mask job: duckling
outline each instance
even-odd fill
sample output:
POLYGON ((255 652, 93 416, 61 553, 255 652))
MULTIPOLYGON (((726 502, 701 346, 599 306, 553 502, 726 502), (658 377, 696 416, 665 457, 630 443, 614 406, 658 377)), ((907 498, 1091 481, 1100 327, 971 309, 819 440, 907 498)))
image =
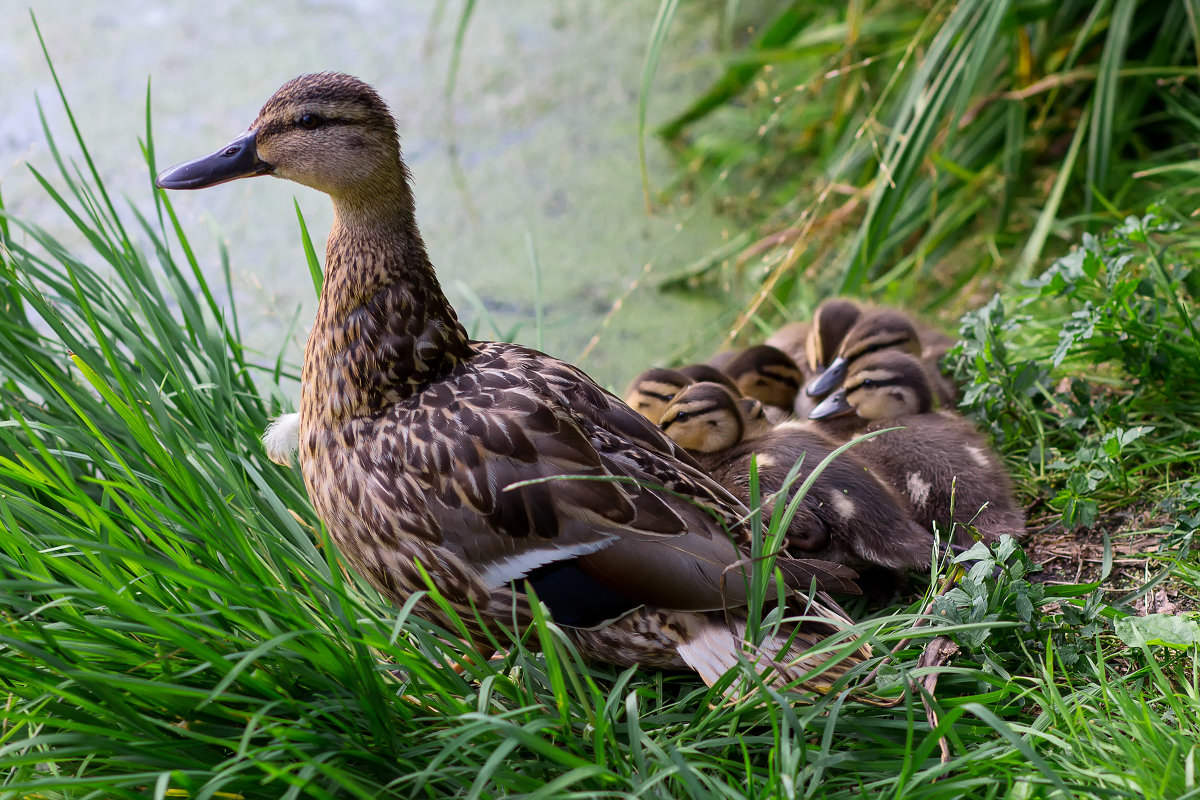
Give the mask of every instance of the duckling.
MULTIPOLYGON (((530 589, 586 657, 621 665, 694 670, 710 684, 743 656, 749 585, 742 568, 749 539, 744 505, 699 469, 697 463, 655 426, 568 363, 517 344, 471 341, 439 285, 416 224, 413 196, 393 117, 379 94, 359 78, 323 72, 287 82, 267 101, 248 130, 222 149, 164 171, 155 182, 164 189, 198 189, 241 178, 273 174, 330 194, 335 214, 326 249, 325 282, 302 366, 298 460, 311 501, 342 555, 388 599, 448 628, 459 619, 476 645, 526 628, 533 619, 530 589), (456 613, 449 616, 424 593, 434 588, 456 613)), ((807 617, 783 625, 750 654, 773 669, 767 680, 781 686, 812 670, 802 685, 819 692, 870 653, 865 647, 846 647, 847 656, 806 652, 829 637, 846 637, 849 618, 823 589, 854 590, 853 572, 837 564, 780 557, 789 608, 807 617)))
POLYGON ((687 365, 678 368, 678 372, 690 379, 694 383, 707 382, 721 384, 736 393, 740 393, 735 383, 723 370, 706 363, 696 363, 687 365))
MULTIPOLYGON (((904 500, 878 478, 850 451, 839 456, 826 467, 801 502, 789 527, 785 546, 788 553, 846 564, 857 570, 876 566, 896 571, 929 569, 934 548, 933 536, 910 518, 904 500)), ((749 473, 751 457, 756 454, 761 492, 771 495, 782 488, 794 463, 803 458, 795 488, 837 447, 805 422, 791 421, 772 426, 764 416, 757 401, 736 398, 726 387, 700 382, 682 389, 665 410, 660 427, 678 444, 694 454, 704 469, 749 506, 760 500, 750 496, 749 473)), ((770 519, 772 503, 763 508, 765 517, 770 519)))
POLYGON ((629 406, 657 425, 667 405, 681 389, 694 381, 676 369, 652 368, 644 371, 634 378, 625 392, 624 399, 629 406))
POLYGON ((708 359, 705 363, 709 366, 719 370, 723 370, 727 364, 741 352, 740 349, 735 348, 733 349, 725 350, 717 353, 708 359))
POLYGON ((796 397, 804 382, 804 374, 796 364, 787 354, 772 346, 764 344, 750 347, 741 351, 722 368, 742 395, 759 400, 766 408, 768 416, 774 422, 781 421, 793 413, 796 397))
POLYGON ((858 432, 901 426, 901 430, 889 431, 857 445, 854 450, 877 473, 908 498, 915 520, 926 528, 936 523, 943 532, 953 529, 956 543, 966 547, 972 540, 965 526, 974 526, 984 541, 992 542, 1005 533, 1018 538, 1024 534, 1024 516, 1014 500, 1011 481, 997 455, 970 423, 953 412, 933 410, 933 393, 926 368, 914 355, 888 348, 855 359, 843 385, 809 414, 824 424, 823 429, 846 438, 858 432))
MULTIPOLYGON (((864 312, 846 334, 837 350, 837 355, 824 371, 812 379, 804 389, 810 397, 823 397, 841 385, 849 369, 855 360, 868 354, 887 349, 908 353, 918 357, 924 357, 924 349, 914 322, 904 313, 893 309, 881 308, 864 312)), ((926 357, 922 364, 928 374, 928 381, 942 405, 953 406, 957 398, 957 387, 939 372, 935 359, 926 357)))
POLYGON ((297 411, 281 415, 271 422, 263 434, 261 440, 268 458, 273 462, 282 466, 291 466, 298 453, 299 445, 300 416, 297 411))
POLYGON ((843 340, 862 315, 862 308, 855 302, 842 298, 831 298, 821 303, 814 312, 810 333, 805 342, 805 353, 808 370, 814 376, 824 371, 833 361, 843 340))

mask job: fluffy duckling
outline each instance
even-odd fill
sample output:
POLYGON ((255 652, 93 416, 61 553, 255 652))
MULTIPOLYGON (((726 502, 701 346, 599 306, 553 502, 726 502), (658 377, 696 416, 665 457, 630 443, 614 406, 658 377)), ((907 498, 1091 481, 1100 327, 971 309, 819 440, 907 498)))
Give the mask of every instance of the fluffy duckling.
MULTIPOLYGON (((852 301, 836 298, 824 302, 817 307, 811 323, 795 322, 784 325, 765 340, 764 344, 775 347, 788 355, 798 367, 802 375, 801 383, 806 384, 815 376, 820 374, 833 359, 846 331, 850 329, 861 313, 860 307, 852 301)), ((792 411, 797 418, 804 419, 820 399, 811 396, 805 391, 797 391, 792 411)))
POLYGON ((956 544, 967 546, 972 540, 965 526, 973 525, 985 541, 994 541, 1004 534, 1020 537, 1024 532, 1024 516, 1014 500, 1011 482, 999 458, 970 423, 952 412, 933 410, 933 394, 926 369, 917 357, 891 348, 856 358, 842 388, 827 397, 809 416, 824 423, 824 429, 844 437, 860 432, 903 425, 901 430, 889 431, 855 446, 856 453, 899 492, 906 496, 917 523, 927 527, 936 523, 943 532, 954 527, 956 544))
POLYGON ((632 408, 637 411, 653 424, 657 425, 667 405, 681 389, 694 381, 676 369, 652 368, 644 371, 634 378, 624 394, 624 400, 632 408))
MULTIPOLYGON (((251 176, 275 175, 322 191, 331 197, 335 216, 327 244, 324 286, 302 366, 298 461, 312 502, 343 556, 390 600, 449 628, 453 620, 423 593, 433 587, 454 610, 477 644, 532 622, 530 587, 586 657, 618 664, 695 670, 710 684, 743 655, 749 584, 745 577, 746 509, 657 428, 572 365, 517 344, 471 341, 439 285, 416 224, 414 201, 394 119, 374 88, 346 74, 322 73, 290 80, 269 99, 247 131, 217 152, 168 169, 157 178, 161 189, 197 189, 251 176)), ((806 653, 814 644, 844 633, 850 619, 825 592, 808 592, 811 579, 833 591, 852 590, 851 572, 838 565, 782 558, 789 607, 807 619, 785 624, 750 654, 775 670, 766 680, 780 686, 813 669, 804 686, 821 691, 869 652, 860 647, 844 658, 806 653)))
MULTIPOLYGON (((903 499, 868 470, 852 451, 839 456, 826 467, 802 501, 788 529, 785 548, 788 554, 839 562, 857 569, 876 566, 895 571, 928 570, 935 545, 931 533, 912 522, 903 499)), ((807 424, 795 420, 772 426, 763 415, 757 401, 738 398, 721 385, 700 383, 682 389, 665 410, 661 424, 666 434, 695 455, 703 468, 749 506, 760 500, 750 497, 749 474, 751 457, 756 454, 761 491, 766 495, 780 490, 794 464, 803 457, 796 488, 837 447, 807 424)), ((770 504, 763 510, 768 520, 772 512, 770 504)))
POLYGON ((721 384, 736 393, 740 393, 738 388, 729 375, 718 368, 706 363, 695 363, 687 365, 678 368, 678 372, 690 379, 692 383, 708 382, 721 384))
POLYGON ((881 308, 863 312, 855 323, 845 334, 834 358, 823 372, 815 376, 804 389, 811 398, 823 397, 841 385, 855 361, 869 354, 884 350, 903 352, 924 359, 922 364, 927 373, 927 380, 942 405, 953 406, 957 397, 957 387, 939 372, 936 360, 925 356, 923 345, 914 322, 908 315, 893 309, 881 308))
POLYGON ((805 342, 805 353, 806 363, 810 374, 814 376, 824 372, 836 357, 843 340, 862 315, 862 308, 855 302, 842 298, 832 298, 821 303, 814 312, 813 320, 808 337, 805 342))
POLYGON ((729 377, 742 395, 758 400, 767 408, 768 417, 775 421, 780 421, 793 413, 796 398, 805 380, 804 374, 792 358, 777 348, 764 344, 743 349, 727 362, 722 369, 729 377))
POLYGON ((809 322, 798 321, 784 324, 764 340, 764 344, 772 346, 787 354, 802 371, 806 370, 808 361, 806 352, 807 342, 811 334, 812 326, 809 322))

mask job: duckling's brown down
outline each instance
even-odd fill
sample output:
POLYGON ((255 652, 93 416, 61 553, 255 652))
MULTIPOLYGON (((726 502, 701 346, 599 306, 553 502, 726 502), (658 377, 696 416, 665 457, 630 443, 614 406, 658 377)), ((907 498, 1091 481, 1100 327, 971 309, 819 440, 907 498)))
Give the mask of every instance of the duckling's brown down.
MULTIPOLYGON (((796 481, 784 496, 789 498, 837 446, 806 423, 794 420, 771 426, 764 417, 746 413, 745 404, 720 385, 699 382, 680 391, 664 411, 661 424, 666 433, 694 454, 704 469, 749 506, 781 491, 793 467, 799 463, 796 481), (750 460, 756 459, 761 497, 752 497, 750 487, 750 460)), ((801 502, 788 528, 785 546, 790 555, 840 562, 856 569, 879 567, 896 571, 929 570, 935 544, 929 531, 921 528, 910 517, 904 500, 870 471, 851 450, 830 461, 801 502)), ((764 519, 770 519, 777 501, 764 503, 764 519)))

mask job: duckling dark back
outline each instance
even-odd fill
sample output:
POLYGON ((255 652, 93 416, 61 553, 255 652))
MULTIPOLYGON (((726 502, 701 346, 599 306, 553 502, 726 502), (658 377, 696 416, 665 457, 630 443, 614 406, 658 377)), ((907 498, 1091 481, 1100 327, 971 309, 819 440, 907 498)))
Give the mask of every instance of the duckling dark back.
MULTIPOLYGON (((868 470, 853 454, 843 454, 828 464, 800 504, 788 528, 785 548, 789 555, 838 562, 857 569, 874 565, 893 570, 928 569, 933 548, 932 536, 913 522, 902 499, 868 470)), ((789 421, 776 426, 748 425, 738 401, 726 389, 712 384, 696 384, 680 392, 664 414, 663 427, 667 434, 694 453, 704 469, 748 505, 756 505, 762 499, 750 497, 749 473, 751 457, 756 457, 761 491, 768 496, 783 488, 794 465, 800 462, 798 476, 786 495, 790 496, 836 446, 803 422, 789 421)), ((763 515, 770 520, 775 504, 769 501, 763 515)))
POLYGON ((765 339, 763 343, 777 348, 789 356, 802 371, 806 371, 808 362, 806 351, 808 340, 812 334, 812 326, 809 322, 797 321, 784 324, 765 339))
POLYGON ((677 368, 679 372, 695 383, 708 382, 723 385, 732 392, 739 393, 738 388, 730 376, 717 367, 710 364, 700 363, 694 363, 677 368))
POLYGON ((888 350, 867 355, 856 362, 843 387, 821 405, 843 403, 848 410, 840 415, 842 421, 821 429, 849 436, 853 429, 871 431, 903 426, 901 430, 887 431, 857 446, 858 453, 896 490, 906 497, 918 523, 927 527, 936 523, 943 532, 956 527, 955 539, 962 546, 971 542, 966 526, 973 525, 984 540, 993 541, 1003 534, 1019 537, 1024 533, 1024 518, 1013 497, 1012 484, 1002 463, 971 424, 954 413, 930 410, 932 395, 924 366, 910 354, 888 350))

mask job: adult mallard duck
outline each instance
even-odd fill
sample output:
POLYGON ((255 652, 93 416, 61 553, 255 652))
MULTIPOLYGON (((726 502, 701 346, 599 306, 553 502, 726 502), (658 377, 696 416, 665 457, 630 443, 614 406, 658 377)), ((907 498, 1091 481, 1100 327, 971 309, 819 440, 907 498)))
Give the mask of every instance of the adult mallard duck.
POLYGON ((969 527, 975 528, 984 541, 994 541, 1004 534, 1020 537, 1024 532, 1024 517, 1013 496, 1012 484, 1001 461, 973 425, 955 413, 933 409, 933 392, 926 367, 914 355, 888 348, 856 359, 842 386, 809 413, 832 435, 846 438, 863 431, 903 426, 900 430, 888 431, 855 446, 855 453, 908 499, 915 520, 926 528, 936 523, 944 533, 954 529, 957 545, 970 545, 969 527))
MULTIPOLYGON (((728 389, 714 383, 696 383, 679 391, 663 413, 661 427, 672 438, 695 456, 703 468, 749 506, 764 499, 750 496, 750 458, 756 457, 761 493, 770 497, 782 489, 794 465, 803 458, 792 493, 837 446, 818 432, 811 423, 792 420, 772 426, 758 401, 735 397, 728 389)), ((842 454, 825 467, 801 502, 789 526, 785 546, 790 555, 835 561, 856 568, 879 567, 900 572, 908 569, 929 570, 934 549, 932 534, 911 520, 905 501, 875 475, 850 451, 842 454)), ((774 502, 765 503, 764 518, 771 518, 774 502)))
MULTIPOLYGON (((294 78, 270 97, 247 132, 216 152, 169 169, 156 180, 163 189, 197 189, 251 176, 275 175, 330 194, 335 214, 327 245, 324 287, 304 357, 299 418, 299 461, 310 499, 344 557, 397 605, 432 587, 453 606, 478 643, 488 633, 530 623, 529 586, 587 657, 616 664, 695 670, 711 683, 742 654, 748 586, 742 571, 746 509, 657 428, 568 363, 518 345, 470 340, 441 290, 416 224, 413 198, 393 118, 375 89, 348 75, 325 73, 294 78)), ((806 594, 813 580, 831 590, 850 591, 852 573, 837 565, 781 558, 791 607, 807 617, 779 629, 751 657, 770 661, 774 683, 790 682, 801 671, 828 669, 804 684, 819 689, 866 653, 848 644, 839 658, 804 653, 827 637, 843 635, 850 620, 822 590, 806 594)), ((449 622, 436 604, 422 596, 415 612, 443 624, 449 622)))

